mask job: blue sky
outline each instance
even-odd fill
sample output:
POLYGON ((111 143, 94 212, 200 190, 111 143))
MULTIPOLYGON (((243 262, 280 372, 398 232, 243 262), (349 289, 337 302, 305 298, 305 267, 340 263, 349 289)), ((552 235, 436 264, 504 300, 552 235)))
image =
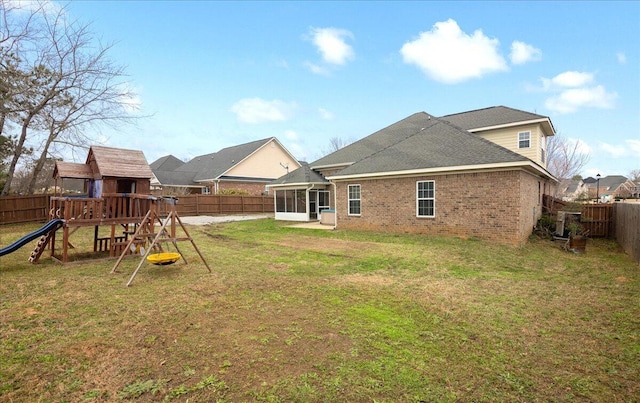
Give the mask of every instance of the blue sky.
POLYGON ((332 138, 354 141, 421 110, 437 116, 498 105, 503 105, 549 116, 559 134, 592 155, 583 176, 623 174, 640 167, 640 2, 194 2, 72 1, 68 6, 68 15, 90 25, 104 43, 114 43, 110 58, 126 67, 141 113, 151 115, 134 126, 101 133, 109 146, 143 150, 149 162, 168 154, 187 159, 234 145, 275 135, 297 159, 312 161, 322 156, 332 138))

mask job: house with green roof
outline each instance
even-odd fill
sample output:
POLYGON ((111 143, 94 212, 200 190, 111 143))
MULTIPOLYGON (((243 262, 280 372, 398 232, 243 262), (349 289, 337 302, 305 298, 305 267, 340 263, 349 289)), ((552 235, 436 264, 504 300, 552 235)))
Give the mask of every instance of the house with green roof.
POLYGON ((543 195, 552 193, 558 181, 546 170, 546 139, 556 133, 549 117, 501 106, 438 117, 422 112, 414 114, 275 180, 268 187, 274 191, 276 219, 306 221, 322 219, 323 213, 332 215, 332 224, 337 228, 482 238, 517 245, 526 242, 542 212, 543 195))
POLYGON ((151 182, 153 193, 168 194, 182 194, 186 193, 207 194, 218 194, 226 190, 237 190, 246 192, 252 195, 260 195, 264 193, 266 184, 292 170, 298 169, 301 165, 291 154, 275 137, 271 137, 222 149, 217 152, 201 155, 194 158, 187 162, 183 162, 174 156, 170 155, 158 159, 150 165, 154 176, 151 182))

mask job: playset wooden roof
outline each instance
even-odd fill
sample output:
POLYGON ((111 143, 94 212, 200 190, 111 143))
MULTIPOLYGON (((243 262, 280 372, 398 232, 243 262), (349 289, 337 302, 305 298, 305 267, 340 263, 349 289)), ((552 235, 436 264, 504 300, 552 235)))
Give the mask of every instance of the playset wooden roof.
POLYGON ((95 179, 106 177, 126 178, 151 179, 153 174, 142 151, 115 148, 99 146, 92 146, 89 151, 87 158, 86 163, 73 163, 60 161, 56 161, 56 165, 53 174, 54 178, 95 179))
POLYGON ((90 165, 91 161, 95 161, 98 171, 98 177, 140 178, 150 179, 154 176, 142 151, 114 148, 99 146, 91 146, 87 159, 87 165, 90 165))
POLYGON ((60 161, 56 161, 56 163, 53 174, 53 178, 62 178, 85 179, 93 179, 93 174, 90 166, 86 164, 76 163, 72 163, 60 161))

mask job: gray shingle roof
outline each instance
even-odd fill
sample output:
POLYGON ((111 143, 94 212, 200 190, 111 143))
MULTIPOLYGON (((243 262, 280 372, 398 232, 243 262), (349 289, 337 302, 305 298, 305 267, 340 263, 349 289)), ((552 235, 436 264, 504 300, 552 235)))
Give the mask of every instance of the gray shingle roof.
POLYGON ((213 180, 217 179, 234 166, 249 156, 274 138, 268 138, 222 149, 218 152, 201 155, 196 157, 185 163, 170 155, 159 159, 155 161, 151 165, 154 173, 159 182, 164 185, 174 185, 183 186, 194 185, 199 181, 213 180))
POLYGON ((418 113, 398 122, 364 139, 370 144, 379 145, 378 149, 337 173, 336 176, 391 172, 435 168, 450 168, 460 166, 479 165, 512 162, 525 162, 529 160, 525 157, 466 131, 442 119, 437 118, 424 113, 418 113), (385 141, 376 141, 376 137, 381 137, 385 141))
POLYGON ((190 161, 177 169, 176 171, 191 172, 197 172, 192 181, 212 180, 217 178, 257 150, 273 138, 268 138, 234 146, 225 148, 217 152, 203 155, 195 157, 190 161))
POLYGON ((308 184, 314 183, 321 184, 327 184, 330 182, 321 175, 315 171, 313 171, 307 163, 302 163, 301 167, 271 182, 270 185, 297 184, 303 183, 308 184))
POLYGON ((443 116, 440 118, 449 122, 466 130, 470 130, 487 127, 505 125, 519 122, 544 119, 548 119, 548 117, 541 115, 511 108, 503 106, 495 106, 491 107, 443 116))
POLYGON ((598 181, 597 180, 588 184, 592 188, 600 187, 598 188, 603 192, 610 191, 614 191, 618 189, 618 188, 629 180, 627 177, 620 175, 610 175, 602 178, 598 181))
POLYGON ((168 155, 158 159, 149 165, 154 172, 159 171, 172 171, 185 164, 184 162, 172 155, 168 155))
POLYGON ((422 128, 429 115, 424 112, 419 112, 374 133, 364 138, 342 148, 333 153, 321 158, 310 164, 312 168, 331 165, 346 164, 358 161, 374 153, 414 134, 422 128))
POLYGON ((163 171, 154 171, 155 176, 159 183, 169 187, 169 185, 176 186, 191 186, 195 185, 192 179, 196 174, 193 172, 163 171))

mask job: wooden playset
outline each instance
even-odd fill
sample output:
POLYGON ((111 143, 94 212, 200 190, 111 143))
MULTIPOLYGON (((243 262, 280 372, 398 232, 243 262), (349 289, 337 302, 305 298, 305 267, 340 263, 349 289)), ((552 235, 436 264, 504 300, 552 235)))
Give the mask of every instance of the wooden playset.
POLYGON ((45 234, 32 254, 29 261, 36 262, 48 245, 53 259, 63 263, 70 262, 70 250, 75 249, 71 237, 82 227, 94 227, 93 255, 112 258, 119 257, 112 271, 114 273, 122 260, 126 255, 141 256, 141 261, 127 285, 129 285, 146 259, 153 264, 167 264, 176 262, 180 257, 187 263, 176 242, 187 241, 191 243, 209 271, 211 270, 175 210, 176 199, 150 196, 150 181, 153 175, 142 151, 92 146, 85 164, 57 162, 54 171, 56 189, 64 189, 63 181, 76 180, 83 189, 82 193, 71 195, 55 195, 51 197, 49 214, 51 220, 61 224, 45 234), (56 234, 59 228, 62 234, 60 250, 56 250, 56 234), (164 252, 163 245, 173 244, 178 253, 164 252), (183 236, 175 235, 178 224, 181 228, 183 236))

